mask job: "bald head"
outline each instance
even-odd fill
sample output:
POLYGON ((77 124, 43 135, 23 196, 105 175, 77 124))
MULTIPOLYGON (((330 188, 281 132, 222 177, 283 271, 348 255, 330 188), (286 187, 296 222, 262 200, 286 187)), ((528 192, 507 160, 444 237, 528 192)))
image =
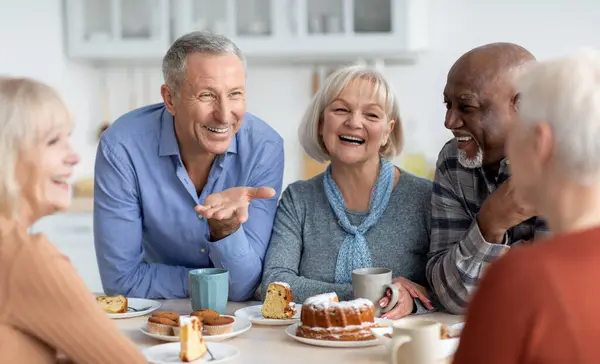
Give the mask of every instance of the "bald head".
POLYGON ((535 60, 535 57, 527 50, 521 46, 511 43, 498 42, 484 45, 473 49, 462 55, 453 65, 448 75, 449 79, 454 77, 461 78, 463 82, 473 83, 480 86, 484 83, 494 82, 508 74, 509 71, 526 63, 535 60))
POLYGON ((444 90, 444 101, 447 107, 445 126, 460 137, 470 137, 469 142, 459 143, 459 160, 464 167, 473 168, 483 165, 497 165, 504 157, 504 143, 507 128, 515 117, 518 98, 517 93, 513 85, 512 71, 528 62, 536 60, 534 56, 524 48, 518 45, 510 43, 492 43, 475 48, 461 56, 454 64, 448 74, 446 86, 444 90))

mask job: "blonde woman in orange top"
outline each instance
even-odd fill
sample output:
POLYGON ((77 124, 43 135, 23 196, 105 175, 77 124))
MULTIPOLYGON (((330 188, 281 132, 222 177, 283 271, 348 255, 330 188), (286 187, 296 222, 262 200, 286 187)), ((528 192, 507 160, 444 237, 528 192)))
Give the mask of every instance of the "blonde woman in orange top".
POLYGON ((521 95, 517 119, 509 132, 506 154, 510 157, 512 197, 532 206, 547 220, 554 237, 534 244, 513 249, 490 266, 468 308, 466 323, 455 358, 454 364, 534 364, 593 364, 600 363, 600 319, 598 279, 600 275, 600 51, 586 50, 561 58, 528 65, 518 79, 517 90, 521 95))
POLYGON ((29 235, 28 229, 37 219, 68 208, 70 198, 68 181, 79 158, 68 140, 73 123, 63 103, 52 88, 31 79, 0 78, 0 182, 0 363, 56 363, 58 353, 65 355, 74 363, 147 363, 137 348, 117 328, 99 307, 72 265, 42 234, 29 235))

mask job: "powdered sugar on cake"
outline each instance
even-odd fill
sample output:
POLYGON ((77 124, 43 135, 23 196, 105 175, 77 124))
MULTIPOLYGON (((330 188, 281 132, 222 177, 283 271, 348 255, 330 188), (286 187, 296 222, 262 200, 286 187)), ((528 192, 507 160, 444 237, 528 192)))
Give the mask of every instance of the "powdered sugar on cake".
POLYGON ((346 307, 358 309, 365 306, 368 307, 374 306, 370 300, 362 298, 357 299, 350 301, 346 301, 338 302, 336 293, 326 293, 320 295, 314 296, 307 299, 304 303, 304 305, 311 305, 319 309, 327 309, 335 307, 346 308, 346 307))
POLYGON ((310 297, 305 300, 304 305, 313 305, 329 303, 335 303, 337 300, 337 295, 333 292, 329 292, 331 293, 325 293, 310 297))
POLYGON ((357 330, 368 329, 376 325, 372 322, 365 322, 360 325, 336 326, 338 327, 310 327, 310 330, 315 331, 326 331, 334 333, 337 331, 338 332, 345 332, 357 330))
POLYGON ((375 307, 373 303, 367 299, 361 298, 350 301, 345 301, 339 302, 338 297, 334 292, 317 295, 309 298, 302 304, 301 323, 296 330, 296 336, 324 340, 354 341, 359 340, 371 340, 375 338, 370 329, 374 324, 375 307))
POLYGON ((194 316, 185 315, 181 315, 179 318, 179 323, 180 327, 187 325, 192 323, 194 319, 198 319, 194 316))
POLYGON ((340 307, 348 307, 359 308, 365 306, 369 307, 374 305, 370 300, 362 298, 361 298, 350 301, 344 301, 337 303, 340 307))

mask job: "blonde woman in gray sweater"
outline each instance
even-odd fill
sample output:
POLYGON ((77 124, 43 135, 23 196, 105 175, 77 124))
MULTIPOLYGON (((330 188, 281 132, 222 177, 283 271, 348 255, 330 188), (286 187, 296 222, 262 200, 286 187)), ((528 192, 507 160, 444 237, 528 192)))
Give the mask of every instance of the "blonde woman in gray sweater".
MULTIPOLYGON (((434 308, 426 292, 425 268, 429 243, 429 230, 431 182, 401 170, 387 160, 399 154, 402 147, 402 129, 397 98, 390 85, 377 70, 360 66, 353 66, 339 70, 330 76, 323 87, 314 97, 307 110, 299 130, 300 140, 306 153, 319 162, 331 161, 326 171, 309 180, 295 182, 284 191, 275 219, 271 240, 265 260, 261 293, 265 292, 269 282, 282 281, 291 285, 296 302, 302 302, 311 295, 335 291, 341 300, 353 299, 351 280, 352 270, 365 267, 384 267, 392 270, 395 284, 400 290, 400 300, 393 309, 382 316, 395 319, 414 313, 422 313, 434 308)), ((384 297, 377 303, 382 307, 388 306, 388 298, 384 297)))

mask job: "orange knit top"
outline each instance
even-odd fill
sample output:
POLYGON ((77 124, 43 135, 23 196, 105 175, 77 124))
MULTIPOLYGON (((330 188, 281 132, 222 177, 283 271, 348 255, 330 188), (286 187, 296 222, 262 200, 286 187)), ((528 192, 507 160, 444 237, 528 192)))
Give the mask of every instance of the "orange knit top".
POLYGON ((93 296, 77 273, 67 257, 63 255, 42 235, 28 235, 22 228, 9 231, 2 231, 0 237, 0 363, 57 363, 57 352, 67 356, 72 362, 95 364, 106 363, 141 364, 147 362, 136 346, 124 336, 114 324, 98 306, 93 296))
POLYGON ((532 245, 513 249, 493 264, 483 278, 468 308, 465 327, 454 360, 454 364, 506 364, 510 363, 531 364, 535 363, 554 364, 600 364, 600 346, 597 341, 600 336, 600 292, 598 281, 600 274, 600 227, 566 234, 560 234, 532 245))

